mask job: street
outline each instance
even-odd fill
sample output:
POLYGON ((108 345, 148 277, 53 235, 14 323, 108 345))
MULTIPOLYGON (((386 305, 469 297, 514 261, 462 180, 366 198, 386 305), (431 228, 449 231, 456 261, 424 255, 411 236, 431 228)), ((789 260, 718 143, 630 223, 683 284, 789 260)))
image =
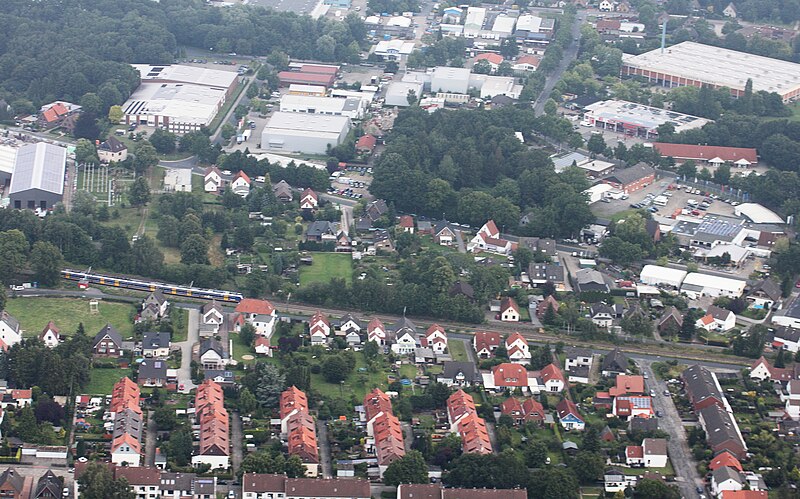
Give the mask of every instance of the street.
POLYGON ((188 393, 196 387, 191 378, 191 371, 192 349, 193 345, 199 341, 199 310, 196 308, 188 308, 188 333, 187 340, 183 342, 174 343, 181 348, 182 355, 181 360, 181 365, 178 371, 178 380, 179 386, 183 386, 182 393, 188 393))
POLYGON ((580 29, 586 18, 586 11, 578 11, 572 26, 571 41, 564 51, 563 56, 556 70, 547 76, 544 88, 535 102, 533 108, 537 116, 544 113, 544 106, 555 86, 571 63, 576 59, 580 44, 578 40, 580 36, 580 29))

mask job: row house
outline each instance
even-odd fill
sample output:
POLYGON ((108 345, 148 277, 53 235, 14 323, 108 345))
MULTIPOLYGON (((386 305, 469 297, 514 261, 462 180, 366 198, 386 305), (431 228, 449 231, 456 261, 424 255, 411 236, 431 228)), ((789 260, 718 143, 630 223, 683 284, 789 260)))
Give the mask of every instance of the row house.
POLYGON ((288 478, 284 475, 245 473, 242 477, 242 499, 371 499, 370 482, 363 479, 323 479, 301 478, 288 478))
POLYGON ((142 449, 142 428, 143 414, 140 405, 140 390, 138 385, 125 376, 113 386, 109 410, 113 423, 111 450, 111 462, 115 465, 137 467, 141 465, 142 449))
MULTIPOLYGON (((129 489, 137 499, 209 499, 217 497, 217 477, 200 477, 193 473, 178 473, 166 472, 154 467, 125 467, 112 464, 107 464, 113 478, 117 480, 122 478, 126 480, 129 489)), ((80 491, 79 479, 84 473, 89 463, 75 462, 75 479, 73 483, 72 497, 79 497, 80 491)), ((63 485, 55 495, 40 495, 31 497, 51 498, 61 497, 63 485)))
POLYGON ((224 397, 222 388, 218 383, 207 379, 197 388, 194 405, 196 421, 199 426, 199 446, 192 458, 192 465, 196 466, 207 463, 212 469, 228 469, 230 465, 229 420, 228 412, 224 407, 224 397))
POLYGON ((520 402, 518 398, 510 397, 503 402, 500 407, 500 412, 511 417, 516 425, 524 425, 525 423, 532 422, 538 424, 543 424, 545 417, 545 412, 541 403, 532 398, 527 398, 520 402))
POLYGON ((554 364, 550 364, 540 371, 527 371, 525 367, 519 364, 511 363, 503 363, 493 367, 491 371, 482 374, 484 387, 488 392, 501 392, 507 390, 519 389, 523 394, 538 394, 543 392, 552 393, 559 393, 564 390, 566 384, 562 371, 554 364))
POLYGON ((319 457, 315 422, 309 411, 308 401, 305 393, 293 386, 282 392, 280 399, 280 410, 279 415, 281 423, 281 435, 286 441, 289 455, 299 456, 310 476, 317 476, 319 465, 319 457))
POLYGON ((482 489, 446 488, 439 484, 400 484, 397 488, 397 499, 525 499, 528 497, 526 489, 482 489))
POLYGON ((448 420, 452 432, 456 433, 462 438, 462 450, 466 453, 491 454, 492 450, 491 442, 486 427, 484 419, 479 417, 472 396, 459 389, 448 398, 447 402, 448 420))
POLYGON ((364 411, 363 418, 366 424, 368 438, 366 447, 377 456, 379 472, 381 478, 389 465, 405 455, 403 432, 398 418, 393 414, 391 400, 387 394, 376 388, 366 395, 363 402, 364 411))

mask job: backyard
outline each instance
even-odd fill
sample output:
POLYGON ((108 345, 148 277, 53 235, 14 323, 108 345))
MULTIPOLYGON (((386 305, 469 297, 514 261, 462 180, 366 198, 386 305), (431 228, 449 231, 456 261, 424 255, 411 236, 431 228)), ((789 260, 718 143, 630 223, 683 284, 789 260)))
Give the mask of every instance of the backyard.
POLYGON ((330 282, 334 278, 342 278, 349 283, 352 279, 352 256, 348 253, 312 253, 314 263, 310 266, 302 266, 300 272, 300 282, 301 286, 306 286, 311 283, 317 282, 326 283, 330 282))
POLYGON ((106 395, 112 393, 113 385, 123 377, 127 376, 131 376, 131 370, 120 368, 102 368, 94 367, 91 371, 90 381, 83 390, 86 394, 99 394, 106 395))
POLYGON ((88 299, 70 298, 26 297, 14 297, 7 300, 6 311, 18 320, 26 338, 38 335, 51 319, 59 329, 61 334, 70 335, 76 331, 79 323, 83 323, 85 332, 89 336, 93 336, 107 324, 111 324, 125 337, 131 337, 133 333, 132 315, 135 311, 134 307, 129 304, 99 300, 97 313, 91 313, 88 299))

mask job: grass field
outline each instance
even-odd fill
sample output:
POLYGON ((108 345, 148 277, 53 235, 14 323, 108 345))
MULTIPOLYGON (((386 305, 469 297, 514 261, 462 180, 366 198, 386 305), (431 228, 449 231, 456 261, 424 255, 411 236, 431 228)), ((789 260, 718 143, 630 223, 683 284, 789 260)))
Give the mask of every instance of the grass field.
POLYGON ((7 311, 20 322, 20 326, 25 332, 25 337, 31 337, 39 334, 49 320, 53 320, 63 334, 70 335, 74 333, 78 326, 82 322, 87 335, 93 336, 107 323, 112 325, 125 337, 131 337, 133 332, 131 314, 135 311, 133 305, 99 300, 99 314, 91 314, 89 308, 89 300, 76 298, 18 297, 8 299, 6 307, 7 311))
POLYGON ((309 266, 302 266, 300 270, 300 285, 304 286, 314 282, 329 283, 334 277, 343 278, 349 283, 352 279, 352 256, 348 253, 313 253, 313 265, 309 266))
POLYGON ((453 340, 448 342, 448 348, 453 361, 457 361, 466 362, 470 360, 466 351, 466 347, 464 342, 460 340, 453 340))
POLYGON ((91 375, 89 383, 83 391, 87 394, 111 394, 113 386, 120 378, 131 375, 130 369, 92 368, 91 375))

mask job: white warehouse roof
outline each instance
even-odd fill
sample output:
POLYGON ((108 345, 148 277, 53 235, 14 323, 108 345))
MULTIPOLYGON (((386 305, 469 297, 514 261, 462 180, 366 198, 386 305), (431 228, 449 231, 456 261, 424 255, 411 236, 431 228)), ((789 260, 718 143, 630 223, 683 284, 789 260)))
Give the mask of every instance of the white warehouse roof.
POLYGON ((296 113, 279 111, 274 113, 267 123, 265 130, 290 132, 297 135, 306 135, 313 136, 325 134, 331 134, 338 137, 342 130, 348 127, 350 122, 349 118, 342 116, 325 115, 305 113, 296 113))
POLYGON ((783 224, 784 220, 778 215, 762 205, 755 203, 744 203, 735 207, 735 214, 739 216, 743 216, 754 223, 760 223, 783 224))
POLYGON ((687 272, 683 270, 660 266, 654 265, 645 265, 642 270, 640 275, 640 279, 643 283, 651 285, 665 284, 671 286, 678 287, 684 282, 687 272))
POLYGON ((682 287, 688 286, 692 287, 716 289, 730 292, 740 294, 744 291, 746 285, 746 281, 739 280, 713 275, 694 272, 688 274, 684 279, 682 287))
POLYGON ((13 194, 32 189, 37 189, 57 194, 63 194, 67 152, 65 148, 40 142, 35 144, 30 144, 19 148, 16 158, 15 166, 10 185, 9 194, 13 194))

